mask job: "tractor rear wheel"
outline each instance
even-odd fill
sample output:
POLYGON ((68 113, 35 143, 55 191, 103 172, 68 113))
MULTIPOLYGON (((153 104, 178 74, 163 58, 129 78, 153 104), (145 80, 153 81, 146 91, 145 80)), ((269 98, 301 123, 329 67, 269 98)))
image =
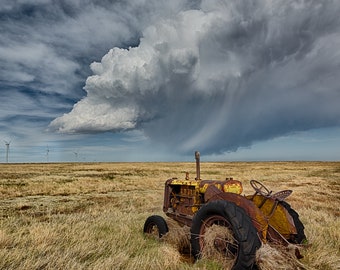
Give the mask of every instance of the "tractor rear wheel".
POLYGON ((232 266, 232 269, 252 269, 256 267, 255 262, 257 249, 261 247, 261 242, 257 234, 257 231, 253 225, 250 218, 242 208, 229 201, 217 200, 208 203, 200 208, 193 219, 191 230, 191 244, 193 256, 197 259, 204 255, 205 246, 209 245, 209 248, 213 248, 223 255, 223 259, 229 261, 232 266), (216 234, 212 234, 208 231, 215 227, 224 228, 224 231, 220 230, 216 234), (208 243, 208 241, 213 243, 212 245, 208 243))
POLYGON ((168 228, 167 224, 164 218, 158 215, 153 215, 149 217, 148 217, 144 224, 144 227, 143 232, 146 234, 152 235, 156 237, 157 238, 161 238, 169 231, 168 228))

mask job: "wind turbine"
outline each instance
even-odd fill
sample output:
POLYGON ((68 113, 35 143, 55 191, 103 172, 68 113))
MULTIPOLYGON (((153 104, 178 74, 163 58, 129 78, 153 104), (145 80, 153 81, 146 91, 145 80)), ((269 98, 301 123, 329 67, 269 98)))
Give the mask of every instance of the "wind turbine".
POLYGON ((50 150, 48 144, 47 146, 46 152, 46 156, 47 164, 49 161, 49 154, 50 150))
POLYGON ((4 141, 6 146, 6 163, 8 163, 9 155, 9 148, 11 141, 7 142, 9 141, 4 141))
POLYGON ((79 150, 77 150, 73 152, 75 156, 75 160, 78 161, 78 158, 79 150))

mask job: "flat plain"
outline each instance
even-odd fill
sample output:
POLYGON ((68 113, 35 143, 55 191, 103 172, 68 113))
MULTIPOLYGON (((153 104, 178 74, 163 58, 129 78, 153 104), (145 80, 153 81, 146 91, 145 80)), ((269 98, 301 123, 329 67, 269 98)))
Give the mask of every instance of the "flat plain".
MULTIPOLYGON (((169 220, 170 233, 162 242, 143 235, 143 226, 147 217, 153 214, 165 216, 162 212, 164 181, 172 177, 183 178, 188 171, 191 178, 195 178, 195 163, 64 163, 0 164, 0 269, 169 269, 226 269, 218 258, 205 258, 196 262, 184 251, 188 249, 188 228, 182 228, 169 220)), ((298 213, 305 227, 305 232, 310 245, 301 251, 303 258, 299 261, 293 258, 288 251, 279 251, 265 246, 258 255, 259 269, 340 269, 340 162, 201 162, 201 178, 222 180, 229 176, 242 181, 245 195, 254 193, 248 181, 255 178, 274 191, 292 188, 293 192, 286 200, 298 213)))

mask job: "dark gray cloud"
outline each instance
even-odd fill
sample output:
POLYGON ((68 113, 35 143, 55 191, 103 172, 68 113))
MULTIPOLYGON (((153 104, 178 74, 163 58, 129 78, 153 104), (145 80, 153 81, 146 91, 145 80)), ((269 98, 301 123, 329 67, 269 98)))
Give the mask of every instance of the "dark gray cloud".
MULTIPOLYGON (((198 149, 207 153, 217 153, 236 150, 240 147, 300 131, 340 125, 340 52, 340 2, 331 0, 319 1, 211 0, 207 1, 177 0, 81 1, 29 0, 17 1, 3 0, 0 9, 0 87, 2 103, 0 110, 0 134, 2 138, 37 138, 47 134, 43 131, 49 124, 49 131, 76 134, 103 132, 107 137, 107 131, 128 134, 138 134, 138 141, 147 138, 151 144, 158 143, 179 151, 189 152, 198 149)), ((51 138, 58 139, 57 134, 50 134, 51 138)))
POLYGON ((336 1, 261 1, 221 1, 203 1, 192 9, 168 13, 141 29, 142 36, 138 46, 127 48, 114 47, 98 62, 91 63, 93 75, 87 78, 85 88, 87 95, 75 105, 72 111, 54 120, 50 127, 61 132, 72 133, 94 131, 121 131, 135 129, 141 130, 149 139, 186 152, 198 148, 211 153, 235 150, 242 146, 248 146, 257 141, 265 140, 299 131, 340 125, 340 88, 339 84, 340 58, 339 50, 340 42, 340 4, 336 1))

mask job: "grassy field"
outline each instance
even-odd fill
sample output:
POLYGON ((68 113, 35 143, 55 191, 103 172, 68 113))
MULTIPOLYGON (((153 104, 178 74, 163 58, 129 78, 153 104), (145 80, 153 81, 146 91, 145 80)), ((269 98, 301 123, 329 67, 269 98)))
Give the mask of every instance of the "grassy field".
MULTIPOLYGON (((182 228, 170 221, 170 231, 164 241, 158 241, 144 236, 142 232, 144 222, 150 214, 162 214, 164 180, 172 177, 185 178, 185 171, 195 178, 195 163, 60 163, 58 164, 0 164, 0 269, 151 269, 223 269, 223 263, 217 258, 205 258, 195 263, 189 255, 182 253, 188 246, 188 228, 182 228)), ((301 251, 305 257, 298 262, 286 252, 277 251, 267 246, 260 250, 258 255, 260 269, 340 269, 340 162, 270 162, 232 163, 201 163, 201 178, 206 179, 222 179, 233 177, 243 182, 244 194, 254 193, 249 183, 250 179, 260 180, 272 190, 293 189, 293 193, 287 200, 300 215, 300 219, 304 224, 310 247, 301 251)))

